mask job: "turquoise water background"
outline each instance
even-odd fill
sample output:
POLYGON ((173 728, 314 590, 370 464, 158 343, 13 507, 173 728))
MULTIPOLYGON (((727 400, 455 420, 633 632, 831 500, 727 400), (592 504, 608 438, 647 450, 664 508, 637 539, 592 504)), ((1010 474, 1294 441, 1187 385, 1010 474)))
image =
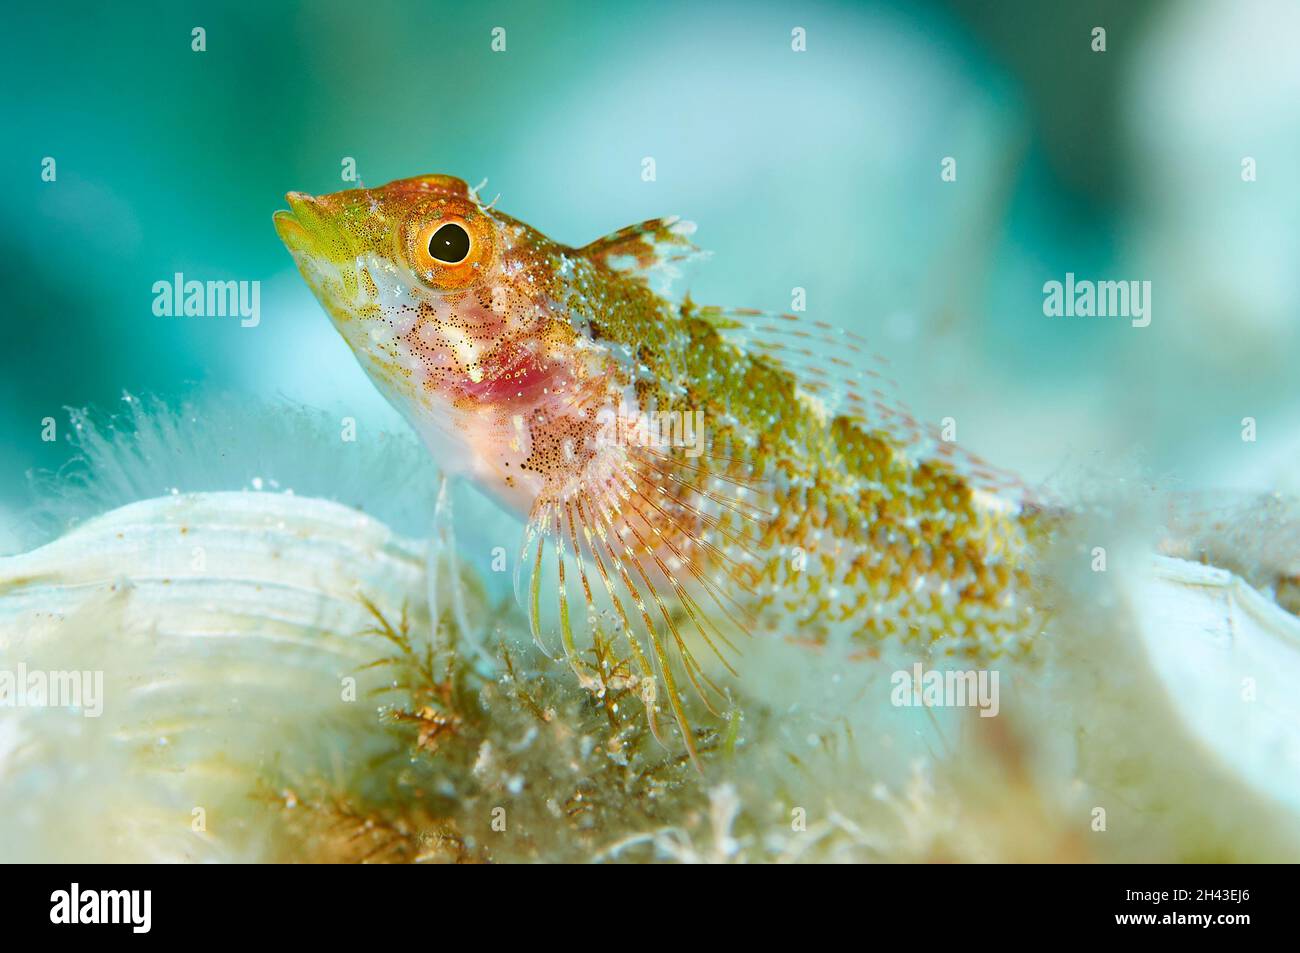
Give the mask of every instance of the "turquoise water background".
POLYGON ((584 243, 634 221, 672 212, 698 222, 697 242, 714 253, 683 284, 697 301, 789 310, 793 288, 806 288, 809 315, 858 331, 892 359, 905 397, 928 420, 955 417, 960 442, 1036 481, 1081 464, 1131 461, 1184 485, 1299 489, 1300 368, 1300 61, 1293 57, 1300 7, 1290 3, 530 3, 326 3, 22 3, 8 7, 0 47, 4 110, 0 428, 0 518, 15 519, 29 503, 28 471, 61 465, 68 445, 41 440, 42 421, 69 406, 114 409, 124 390, 178 398, 202 387, 257 398, 279 395, 355 415, 368 426, 397 426, 295 272, 270 223, 287 190, 337 191, 348 156, 368 184, 433 171, 487 183, 503 209, 565 242, 584 243), (1065 276, 1153 282, 1152 323, 1044 317, 1042 284, 1065 276), (189 278, 261 281, 261 322, 154 316, 152 285, 179 272, 189 278), (1240 420, 1256 417, 1259 440, 1243 444, 1240 420), (1107 52, 1091 50, 1091 29, 1106 26, 1107 52), (957 159, 957 181, 941 181, 941 160, 957 159), (206 29, 206 52, 191 50, 192 28, 206 29), (493 27, 506 28, 506 51, 491 50, 493 27), (1242 181, 1241 162, 1253 157, 1258 180, 1242 181), (806 30, 806 51, 790 48, 793 28, 806 30), (41 180, 44 158, 56 159, 56 181, 41 180), (656 181, 642 180, 643 158, 655 158, 656 181))

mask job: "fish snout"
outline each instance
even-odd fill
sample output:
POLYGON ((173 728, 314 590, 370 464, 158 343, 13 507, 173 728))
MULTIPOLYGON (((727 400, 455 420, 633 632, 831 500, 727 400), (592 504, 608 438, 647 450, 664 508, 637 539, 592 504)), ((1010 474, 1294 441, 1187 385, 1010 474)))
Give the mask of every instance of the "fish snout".
POLYGON ((294 215, 305 215, 309 217, 320 214, 320 200, 308 193, 296 191, 289 191, 285 197, 294 215))
POLYGON ((319 239, 323 236, 327 222, 327 213, 319 199, 304 192, 290 191, 285 195, 290 210, 279 210, 274 213, 273 219, 277 232, 290 251, 295 254, 315 255, 321 251, 319 239))

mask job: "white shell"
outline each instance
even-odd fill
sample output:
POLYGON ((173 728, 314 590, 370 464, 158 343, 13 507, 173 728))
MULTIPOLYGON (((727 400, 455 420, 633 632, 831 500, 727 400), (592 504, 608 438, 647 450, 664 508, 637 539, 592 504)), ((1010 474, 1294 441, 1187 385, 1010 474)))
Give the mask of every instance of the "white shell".
POLYGON ((384 653, 378 639, 357 634, 375 623, 358 596, 363 593, 396 625, 404 606, 423 611, 424 553, 371 517, 331 502, 272 493, 213 493, 171 496, 130 504, 84 524, 58 540, 29 553, 0 560, 0 670, 103 671, 102 716, 48 707, 0 707, 0 843, 8 860, 187 860, 257 856, 260 833, 247 807, 260 779, 356 766, 375 730, 379 700, 371 693, 388 675, 359 667, 384 653), (355 701, 343 700, 347 677, 357 678, 355 701))
POLYGON ((1155 556, 1153 571, 1133 598, 1140 614, 1145 653, 1164 705, 1176 716, 1192 739, 1205 747, 1205 756, 1233 774, 1246 788, 1275 800, 1300 816, 1300 621, 1230 572, 1196 563, 1155 556))

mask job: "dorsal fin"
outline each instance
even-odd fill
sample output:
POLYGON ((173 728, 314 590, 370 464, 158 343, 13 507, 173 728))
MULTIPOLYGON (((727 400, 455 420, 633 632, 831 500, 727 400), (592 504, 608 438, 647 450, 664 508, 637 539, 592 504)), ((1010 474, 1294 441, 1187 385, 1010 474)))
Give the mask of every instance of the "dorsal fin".
POLYGON ((979 456, 944 438, 940 426, 917 418, 900 395, 900 389, 885 358, 872 350, 870 343, 859 334, 804 315, 696 305, 688 296, 683 306, 683 315, 708 322, 742 353, 762 357, 792 375, 801 391, 821 401, 828 419, 842 418, 867 432, 887 432, 913 459, 941 461, 975 488, 1018 505, 1041 505, 1049 502, 1014 473, 990 465, 979 456))
POLYGON ((696 229, 694 224, 673 216, 653 219, 623 228, 577 249, 578 254, 605 268, 626 274, 657 290, 665 290, 671 279, 680 276, 676 264, 704 255, 689 239, 696 229))

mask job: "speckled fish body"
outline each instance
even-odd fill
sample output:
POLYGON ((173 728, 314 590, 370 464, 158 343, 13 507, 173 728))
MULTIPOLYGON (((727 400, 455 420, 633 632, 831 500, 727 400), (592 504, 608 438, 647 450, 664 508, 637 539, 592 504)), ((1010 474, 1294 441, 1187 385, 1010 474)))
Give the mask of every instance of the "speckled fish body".
POLYGON ((602 628, 622 633, 646 683, 664 685, 669 703, 682 721, 670 655, 703 695, 712 685, 687 644, 696 636, 724 656, 736 632, 772 632, 817 643, 842 630, 868 654, 886 640, 922 651, 986 659, 1027 651, 1039 627, 1026 568, 1036 520, 1001 478, 924 431, 888 393, 885 371, 856 336, 802 317, 700 306, 665 293, 676 263, 695 255, 687 222, 652 219, 581 247, 567 246, 483 203, 459 178, 431 175, 318 197, 293 192, 275 224, 302 273, 371 378, 410 422, 443 468, 468 478, 527 522, 521 565, 529 581, 526 600, 536 635, 546 605, 554 606, 564 644, 580 673, 574 630, 602 628))

